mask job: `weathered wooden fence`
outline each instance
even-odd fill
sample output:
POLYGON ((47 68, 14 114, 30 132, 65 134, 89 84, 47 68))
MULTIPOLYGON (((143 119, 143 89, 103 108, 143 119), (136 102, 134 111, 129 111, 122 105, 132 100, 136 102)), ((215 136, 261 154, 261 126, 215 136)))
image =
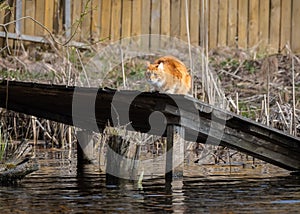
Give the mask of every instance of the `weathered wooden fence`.
MULTIPOLYGON (((15 19, 16 15, 30 16, 45 26, 52 32, 62 36, 66 32, 76 33, 74 39, 81 42, 102 40, 113 41, 123 38, 143 34, 160 34, 172 36, 187 40, 187 22, 189 27, 191 43, 197 45, 204 45, 207 40, 209 49, 223 46, 249 48, 259 46, 261 51, 278 52, 288 43, 294 52, 300 52, 300 24, 298 20, 300 15, 300 0, 78 0, 74 1, 66 0, 15 0, 12 10, 16 11, 16 2, 23 7, 17 12, 12 13, 10 20, 15 19), (188 12, 188 19, 185 13, 188 12)), ((28 18, 20 22, 20 33, 27 35, 43 36, 49 33, 28 18)), ((9 10, 0 10, 1 23, 4 22, 9 10)), ((15 25, 10 25, 9 32, 15 32, 15 25)))

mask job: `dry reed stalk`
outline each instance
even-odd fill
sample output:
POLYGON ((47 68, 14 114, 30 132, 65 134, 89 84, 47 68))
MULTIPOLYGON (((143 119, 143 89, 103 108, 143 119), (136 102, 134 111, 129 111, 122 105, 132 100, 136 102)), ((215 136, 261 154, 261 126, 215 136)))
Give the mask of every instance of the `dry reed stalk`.
POLYGON ((124 89, 126 89, 127 88, 126 83, 126 77, 124 65, 124 59, 122 47, 120 47, 120 51, 121 63, 122 74, 123 84, 124 89))
POLYGON ((32 116, 31 115, 32 121, 32 125, 33 135, 33 139, 34 145, 37 145, 37 131, 36 124, 37 120, 36 117, 32 116))
POLYGON ((295 72, 294 57, 292 57, 292 104, 293 108, 292 123, 292 128, 293 126, 292 130, 294 131, 292 131, 295 136, 297 131, 296 126, 296 106, 295 85, 295 72))
POLYGON ((239 115, 240 114, 239 105, 239 95, 237 91, 236 96, 236 114, 239 115))

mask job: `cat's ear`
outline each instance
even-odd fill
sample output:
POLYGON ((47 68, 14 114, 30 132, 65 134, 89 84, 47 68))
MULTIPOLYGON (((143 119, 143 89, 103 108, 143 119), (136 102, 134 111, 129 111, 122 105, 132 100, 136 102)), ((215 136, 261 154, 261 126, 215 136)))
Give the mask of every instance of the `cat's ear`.
POLYGON ((158 69, 163 70, 164 66, 163 67, 163 62, 162 62, 158 65, 158 69))

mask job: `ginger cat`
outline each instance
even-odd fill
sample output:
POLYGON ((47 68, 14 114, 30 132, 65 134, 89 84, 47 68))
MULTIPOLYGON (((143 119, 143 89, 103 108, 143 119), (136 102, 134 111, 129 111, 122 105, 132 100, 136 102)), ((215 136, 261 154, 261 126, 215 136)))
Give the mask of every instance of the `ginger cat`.
POLYGON ((191 85, 191 77, 187 70, 186 66, 178 59, 172 56, 165 56, 155 60, 154 64, 149 64, 146 72, 145 73, 146 80, 152 85, 154 86, 155 90, 162 92, 176 94, 186 94, 190 91, 191 85))

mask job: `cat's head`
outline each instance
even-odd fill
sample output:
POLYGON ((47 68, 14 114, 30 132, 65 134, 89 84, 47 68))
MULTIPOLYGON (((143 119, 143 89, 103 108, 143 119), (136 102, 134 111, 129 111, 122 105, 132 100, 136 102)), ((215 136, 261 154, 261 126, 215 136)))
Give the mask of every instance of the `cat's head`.
POLYGON ((146 80, 151 84, 157 87, 161 87, 165 80, 164 67, 163 63, 162 62, 158 64, 148 64, 147 71, 145 73, 146 80))

